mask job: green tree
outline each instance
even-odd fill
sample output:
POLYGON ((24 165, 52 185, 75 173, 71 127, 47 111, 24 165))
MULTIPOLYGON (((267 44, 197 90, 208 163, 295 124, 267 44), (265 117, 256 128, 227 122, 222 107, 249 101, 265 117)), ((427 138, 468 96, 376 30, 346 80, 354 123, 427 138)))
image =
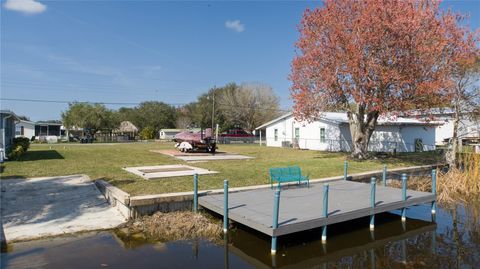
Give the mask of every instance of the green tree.
POLYGON ((215 87, 211 89, 206 93, 199 96, 196 102, 186 105, 185 108, 190 113, 193 124, 197 127, 204 128, 212 128, 212 114, 213 116, 213 124, 219 124, 221 130, 229 129, 231 125, 228 121, 223 113, 219 100, 220 96, 222 96, 224 91, 232 90, 238 86, 234 83, 230 83, 223 87, 215 87))
POLYGON ((129 121, 135 125, 136 123, 140 121, 139 117, 138 116, 138 112, 136 108, 132 108, 122 107, 116 112, 116 117, 118 118, 119 122, 125 121, 129 121))
POLYGON ((152 127, 157 134, 160 129, 167 128, 174 128, 176 119, 176 109, 172 106, 162 102, 152 101, 147 101, 149 102, 144 102, 135 108, 135 113, 131 114, 132 123, 140 129, 148 127, 152 127))
POLYGON ((70 103, 69 107, 66 111, 62 112, 62 116, 63 124, 68 128, 82 128, 86 131, 93 135, 100 130, 108 130, 110 131, 118 126, 118 121, 114 115, 113 111, 108 109, 103 105, 99 104, 79 103, 70 103))
POLYGON ((139 134, 141 139, 145 140, 154 139, 156 133, 153 127, 144 127, 139 134))

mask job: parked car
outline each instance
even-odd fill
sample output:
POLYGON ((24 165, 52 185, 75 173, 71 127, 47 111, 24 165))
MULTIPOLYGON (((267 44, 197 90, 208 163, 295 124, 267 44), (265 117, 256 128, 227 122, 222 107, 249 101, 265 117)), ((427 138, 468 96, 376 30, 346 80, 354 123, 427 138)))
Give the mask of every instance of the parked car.
POLYGON ((85 135, 87 136, 82 136, 84 137, 80 138, 80 143, 93 143, 94 139, 94 137, 90 135, 85 135))
POLYGON ((232 129, 229 129, 227 132, 220 134, 219 138, 219 142, 221 143, 228 144, 234 142, 253 143, 255 139, 255 135, 251 134, 240 128, 236 128, 232 129))

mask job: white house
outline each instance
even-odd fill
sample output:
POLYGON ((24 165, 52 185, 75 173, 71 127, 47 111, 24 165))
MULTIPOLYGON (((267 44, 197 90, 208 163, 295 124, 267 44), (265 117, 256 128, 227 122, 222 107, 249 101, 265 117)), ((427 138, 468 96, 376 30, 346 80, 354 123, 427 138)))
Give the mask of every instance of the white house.
POLYGON ((25 120, 21 120, 17 122, 15 128, 15 137, 24 137, 30 139, 33 137, 35 137, 35 122, 25 120))
MULTIPOLYGON (((436 120, 440 121, 445 124, 437 126, 436 131, 436 144, 441 145, 446 144, 453 136, 453 128, 454 130, 453 121, 453 112, 448 111, 441 113, 436 113, 433 115, 436 120)), ((480 121, 476 121, 468 118, 469 117, 462 117, 459 123, 457 135, 460 141, 467 140, 480 141, 480 121)))
POLYGON ((15 129, 15 137, 25 137, 30 139, 34 138, 36 140, 42 140, 46 142, 53 143, 58 142, 58 140, 64 138, 66 133, 64 126, 58 122, 35 122, 24 120, 20 120, 16 122, 15 129))
MULTIPOLYGON (((297 147, 301 149, 306 149, 328 151, 351 151, 352 147, 352 140, 346 113, 329 112, 325 112, 313 122, 302 122, 296 121, 291 113, 286 114, 278 118, 264 124, 256 128, 256 131, 260 131, 264 135, 263 139, 267 146, 278 147, 297 147)), ((369 143, 369 150, 381 152, 402 152, 427 151, 435 149, 435 127, 439 124, 431 122, 429 123, 415 119, 403 118, 387 119, 381 117, 369 143)))

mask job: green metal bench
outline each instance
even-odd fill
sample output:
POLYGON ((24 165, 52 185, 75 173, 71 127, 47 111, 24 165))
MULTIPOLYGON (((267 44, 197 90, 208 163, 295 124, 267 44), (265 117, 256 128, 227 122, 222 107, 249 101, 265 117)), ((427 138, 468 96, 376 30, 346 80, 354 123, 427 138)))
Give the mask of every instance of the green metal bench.
POLYGON ((309 187, 309 178, 308 174, 307 176, 302 175, 301 170, 299 166, 288 166, 290 167, 272 168, 269 169, 271 188, 273 188, 273 184, 277 181, 279 188, 281 185, 281 183, 294 182, 298 182, 300 185, 301 181, 306 181, 307 187, 309 187))

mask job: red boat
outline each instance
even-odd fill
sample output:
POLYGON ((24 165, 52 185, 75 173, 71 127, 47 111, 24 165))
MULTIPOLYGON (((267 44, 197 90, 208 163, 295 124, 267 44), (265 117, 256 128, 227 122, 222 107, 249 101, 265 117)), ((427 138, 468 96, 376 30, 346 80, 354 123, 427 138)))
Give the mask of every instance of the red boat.
POLYGON ((216 149, 216 141, 214 137, 213 138, 213 133, 211 127, 206 129, 199 132, 191 132, 187 131, 179 133, 175 135, 173 140, 178 143, 174 146, 178 149, 183 152, 188 152, 200 150, 205 150, 206 152, 215 153, 216 149))

